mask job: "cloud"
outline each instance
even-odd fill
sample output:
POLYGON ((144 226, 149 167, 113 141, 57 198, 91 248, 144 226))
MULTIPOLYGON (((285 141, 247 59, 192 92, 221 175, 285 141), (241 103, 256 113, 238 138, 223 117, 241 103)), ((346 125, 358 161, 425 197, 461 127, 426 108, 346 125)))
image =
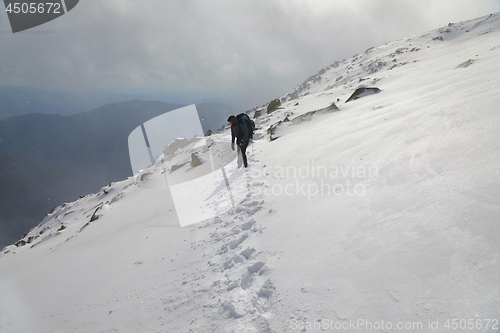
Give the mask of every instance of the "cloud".
MULTIPOLYGON (((332 63, 386 42, 421 33, 452 21, 474 18, 478 11, 485 15, 499 7, 493 0, 436 1, 426 0, 412 1, 392 0, 324 1, 272 0, 268 1, 194 0, 173 1, 155 0, 84 0, 70 13, 32 31, 51 31, 55 33, 0 35, 0 60, 3 70, 0 83, 74 90, 149 90, 155 93, 173 91, 211 91, 233 96, 246 107, 255 106, 285 94, 309 76, 332 63)), ((0 29, 5 29, 5 12, 0 17, 0 29)))

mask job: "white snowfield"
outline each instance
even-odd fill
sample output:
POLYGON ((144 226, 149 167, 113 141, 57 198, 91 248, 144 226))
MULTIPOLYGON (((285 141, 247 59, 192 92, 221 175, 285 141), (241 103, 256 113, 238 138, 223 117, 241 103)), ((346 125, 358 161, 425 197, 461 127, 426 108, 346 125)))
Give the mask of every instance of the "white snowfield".
MULTIPOLYGON (((498 332, 500 313, 500 13, 465 22, 456 23, 429 33, 384 45, 328 67, 282 98, 281 108, 256 119, 258 129, 254 144, 248 148, 250 166, 245 181, 234 184, 234 191, 249 191, 239 204, 211 220, 181 228, 170 192, 153 184, 168 175, 194 172, 208 162, 201 147, 178 151, 177 161, 188 160, 192 153, 199 154, 202 166, 185 165, 171 173, 161 162, 143 171, 145 176, 114 183, 93 194, 58 207, 16 245, 6 247, 0 255, 0 332, 325 332, 498 332), (359 86, 380 88, 381 92, 344 103, 359 86), (325 110, 335 101, 340 111, 325 110), (273 142, 266 130, 273 126, 273 142)), ((209 138, 220 145, 213 151, 221 160, 229 155, 228 178, 236 169, 228 130, 209 138)), ((220 205, 228 205, 228 195, 220 197, 220 205)))

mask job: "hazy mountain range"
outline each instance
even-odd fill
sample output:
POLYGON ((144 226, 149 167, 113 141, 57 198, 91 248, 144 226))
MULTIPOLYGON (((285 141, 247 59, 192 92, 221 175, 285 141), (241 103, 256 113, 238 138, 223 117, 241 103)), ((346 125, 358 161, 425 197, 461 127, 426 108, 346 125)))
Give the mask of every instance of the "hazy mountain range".
POLYGON ((142 99, 124 94, 100 93, 86 93, 66 92, 50 90, 45 90, 36 88, 4 85, 0 85, 0 121, 10 117, 34 113, 54 114, 65 115, 71 115, 95 109, 101 106, 111 103, 136 99, 142 99))

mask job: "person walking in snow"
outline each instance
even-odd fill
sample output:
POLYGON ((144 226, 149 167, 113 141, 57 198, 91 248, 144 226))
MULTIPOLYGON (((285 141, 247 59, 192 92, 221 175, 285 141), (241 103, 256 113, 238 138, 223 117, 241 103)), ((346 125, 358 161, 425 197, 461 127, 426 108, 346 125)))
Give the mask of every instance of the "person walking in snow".
POLYGON ((235 149, 234 144, 236 139, 238 158, 238 167, 240 168, 243 164, 246 169, 248 166, 246 152, 247 147, 249 143, 250 133, 246 126, 239 121, 236 116, 232 115, 227 120, 231 126, 231 133, 232 137, 231 144, 231 148, 234 152, 235 149))

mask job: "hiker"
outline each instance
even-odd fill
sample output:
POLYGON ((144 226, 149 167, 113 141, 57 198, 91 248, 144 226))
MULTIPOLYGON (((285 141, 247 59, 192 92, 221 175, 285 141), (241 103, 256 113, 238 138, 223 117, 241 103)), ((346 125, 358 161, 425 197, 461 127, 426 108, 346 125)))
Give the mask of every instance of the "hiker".
POLYGON ((231 126, 231 136, 232 134, 231 148, 234 152, 235 148, 234 145, 236 137, 236 143, 238 147, 237 151, 238 155, 238 168, 242 167, 242 161, 245 168, 249 167, 248 166, 247 161, 246 150, 249 143, 250 136, 250 132, 244 124, 238 120, 236 116, 232 115, 227 120, 231 126))

